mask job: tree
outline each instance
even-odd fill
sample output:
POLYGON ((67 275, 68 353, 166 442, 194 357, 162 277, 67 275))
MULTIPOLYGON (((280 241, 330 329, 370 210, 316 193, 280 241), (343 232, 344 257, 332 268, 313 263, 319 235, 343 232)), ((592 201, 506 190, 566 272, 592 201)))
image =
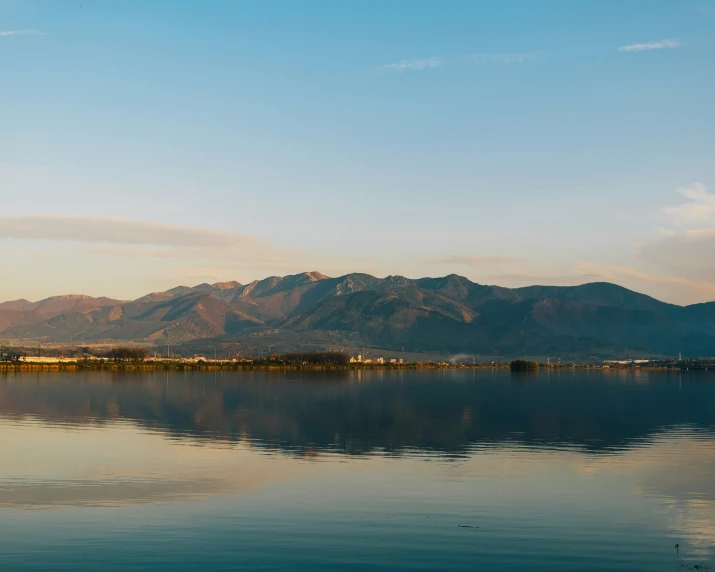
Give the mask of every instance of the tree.
POLYGON ((530 371, 534 371, 538 369, 538 363, 534 361, 519 360, 515 360, 510 363, 510 367, 511 371, 521 372, 530 371))
POLYGON ((147 355, 147 350, 144 348, 117 347, 112 349, 108 352, 106 357, 112 359, 116 362, 121 361, 141 361, 145 359, 147 355))

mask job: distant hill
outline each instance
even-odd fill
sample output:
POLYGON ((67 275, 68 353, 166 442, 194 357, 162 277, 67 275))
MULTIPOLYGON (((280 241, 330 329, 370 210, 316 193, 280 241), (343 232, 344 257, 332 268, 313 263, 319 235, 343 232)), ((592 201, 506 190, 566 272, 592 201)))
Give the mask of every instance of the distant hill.
POLYGON ((103 297, 95 298, 84 295, 65 295, 52 297, 36 302, 30 302, 24 299, 0 303, 0 334, 9 327, 21 325, 28 326, 40 323, 53 317, 69 313, 77 313, 105 307, 121 305, 122 301, 103 297))
POLYGON ((450 353, 462 352, 501 355, 577 353, 607 355, 627 350, 664 354, 715 355, 715 302, 684 307, 666 303, 610 283, 594 283, 571 287, 535 286, 513 289, 478 284, 458 275, 414 280, 395 275, 380 279, 363 273, 331 278, 315 271, 282 277, 271 277, 244 285, 237 282, 180 286, 164 292, 152 293, 130 302, 84 296, 59 296, 36 302, 21 300, 0 304, 0 338, 21 342, 89 343, 130 341, 161 344, 201 340, 223 342, 272 336, 288 349, 295 340, 313 340, 318 344, 333 340, 349 340, 350 344, 415 351, 450 353))
POLYGON ((584 303, 591 303, 603 306, 614 307, 626 310, 642 310, 663 313, 676 312, 680 307, 675 305, 662 302, 646 295, 635 292, 614 284, 602 282, 597 282, 576 286, 532 286, 519 288, 512 291, 521 298, 536 299, 551 299, 584 303))

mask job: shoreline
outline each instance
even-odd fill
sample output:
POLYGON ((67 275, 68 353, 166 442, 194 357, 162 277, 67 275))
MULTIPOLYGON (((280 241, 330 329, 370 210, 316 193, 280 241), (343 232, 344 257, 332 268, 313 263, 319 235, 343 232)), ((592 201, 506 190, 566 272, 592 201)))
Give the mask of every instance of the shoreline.
POLYGON ((309 364, 300 365, 280 364, 216 364, 206 363, 202 364, 190 363, 83 363, 22 363, 0 364, 0 372, 7 371, 78 371, 82 370, 97 371, 246 371, 264 370, 277 371, 283 370, 294 371, 302 370, 313 371, 389 370, 444 369, 509 369, 509 364, 492 364, 481 366, 466 366, 450 364, 432 364, 414 363, 395 365, 381 364, 351 365, 309 364))
MULTIPOLYGON (((392 370, 396 371, 413 370, 460 370, 471 369, 494 370, 510 370, 510 363, 469 364, 429 363, 419 362, 399 364, 352 364, 344 365, 322 364, 305 364, 301 365, 254 363, 182 363, 160 362, 153 363, 139 362, 105 362, 101 363, 85 362, 53 363, 7 362, 0 364, 0 372, 39 371, 282 371, 353 371, 372 370, 379 371, 392 370)), ((540 364, 538 368, 528 371, 517 371, 513 373, 526 375, 540 371, 574 370, 607 371, 715 371, 715 367, 671 364, 653 365, 604 365, 586 364, 540 364)))

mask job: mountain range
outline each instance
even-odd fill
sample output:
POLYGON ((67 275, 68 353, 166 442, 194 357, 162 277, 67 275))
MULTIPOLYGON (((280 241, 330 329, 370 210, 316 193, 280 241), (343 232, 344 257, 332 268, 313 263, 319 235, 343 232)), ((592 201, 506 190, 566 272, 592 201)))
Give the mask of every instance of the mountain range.
POLYGON ((59 296, 36 302, 22 300, 0 303, 0 339, 19 344, 55 343, 75 345, 105 343, 183 344, 194 347, 243 343, 247 350, 264 345, 279 346, 286 350, 307 347, 371 347, 418 352, 506 355, 569 354, 607 356, 629 351, 668 355, 715 356, 715 302, 683 306, 666 303, 613 284, 600 282, 576 286, 533 286, 515 289, 477 284, 461 276, 413 279, 397 276, 382 278, 355 273, 332 279, 315 271, 282 277, 272 277, 246 284, 227 282, 175 288, 126 301, 77 295, 59 296))

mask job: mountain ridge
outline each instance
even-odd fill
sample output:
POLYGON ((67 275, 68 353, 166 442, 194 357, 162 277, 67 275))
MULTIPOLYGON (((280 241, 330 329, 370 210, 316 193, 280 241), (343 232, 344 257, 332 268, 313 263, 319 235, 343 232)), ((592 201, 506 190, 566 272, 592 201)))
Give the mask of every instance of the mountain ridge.
POLYGON ((513 288, 479 284, 459 275, 413 279, 393 275, 382 278, 356 272, 333 278, 315 271, 285 276, 274 276, 244 284, 235 281, 176 287, 163 292, 154 292, 130 301, 80 295, 54 296, 34 303, 24 299, 0 303, 0 338, 19 342, 76 343, 128 342, 145 343, 180 343, 202 340, 238 341, 255 336, 298 339, 335 339, 387 348, 405 347, 418 351, 470 351, 495 354, 548 353, 559 351, 616 351, 627 349, 663 354, 677 354, 680 350, 700 355, 715 355, 715 302, 677 306, 608 282, 594 282, 576 286, 532 286, 513 288))

